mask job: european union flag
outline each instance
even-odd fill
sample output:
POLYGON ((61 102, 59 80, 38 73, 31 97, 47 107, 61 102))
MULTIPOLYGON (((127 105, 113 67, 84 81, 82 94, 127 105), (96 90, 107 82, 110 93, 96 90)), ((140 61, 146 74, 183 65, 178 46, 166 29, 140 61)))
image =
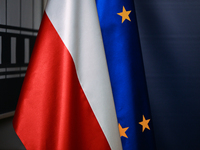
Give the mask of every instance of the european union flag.
POLYGON ((96 0, 97 7, 100 23, 106 55, 110 77, 112 88, 119 125, 119 128, 122 144, 124 150, 155 150, 155 145, 152 128, 152 123, 146 83, 143 64, 138 31, 135 11, 134 4, 134 0, 96 0))

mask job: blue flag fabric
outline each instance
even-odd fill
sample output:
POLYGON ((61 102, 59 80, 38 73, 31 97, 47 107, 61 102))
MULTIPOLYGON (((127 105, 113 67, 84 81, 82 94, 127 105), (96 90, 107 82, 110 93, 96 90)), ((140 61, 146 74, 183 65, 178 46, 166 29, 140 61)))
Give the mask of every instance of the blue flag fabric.
POLYGON ((138 31, 135 11, 134 4, 134 0, 96 0, 97 7, 103 39, 105 50, 107 60, 111 83, 114 99, 119 126, 123 149, 126 150, 155 150, 155 145, 153 133, 151 116, 146 83, 143 63, 141 51, 138 31))

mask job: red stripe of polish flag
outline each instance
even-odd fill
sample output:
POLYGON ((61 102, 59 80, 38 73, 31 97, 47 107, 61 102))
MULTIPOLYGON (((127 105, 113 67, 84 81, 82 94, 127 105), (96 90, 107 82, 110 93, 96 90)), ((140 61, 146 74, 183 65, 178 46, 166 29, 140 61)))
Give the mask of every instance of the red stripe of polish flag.
POLYGON ((95 1, 87 0, 83 1, 73 0, 60 0, 59 2, 55 0, 49 0, 38 35, 26 75, 21 92, 13 122, 14 129, 27 150, 79 150, 106 150, 108 149, 121 150, 121 144, 112 94, 107 67, 101 35, 96 8, 95 1))

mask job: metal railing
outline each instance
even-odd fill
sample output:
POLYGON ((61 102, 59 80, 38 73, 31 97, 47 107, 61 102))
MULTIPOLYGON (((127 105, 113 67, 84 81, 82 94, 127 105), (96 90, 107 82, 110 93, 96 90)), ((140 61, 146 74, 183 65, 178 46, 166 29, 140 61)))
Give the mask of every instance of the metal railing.
POLYGON ((30 29, 26 28, 16 27, 4 25, 0 25, 0 28, 2 32, 0 32, 0 80, 2 79, 13 78, 17 78, 24 77, 29 61, 35 41, 38 30, 30 29))

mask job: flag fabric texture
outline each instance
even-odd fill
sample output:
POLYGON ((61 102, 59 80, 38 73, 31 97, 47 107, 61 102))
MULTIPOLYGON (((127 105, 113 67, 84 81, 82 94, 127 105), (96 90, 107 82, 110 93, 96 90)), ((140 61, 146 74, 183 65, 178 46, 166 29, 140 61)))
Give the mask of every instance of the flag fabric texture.
POLYGON ((111 83, 117 116, 119 124, 120 133, 122 144, 124 150, 154 150, 155 146, 150 109, 147 90, 142 56, 138 31, 135 11, 134 2, 133 0, 96 0, 96 2, 99 18, 103 39, 111 83))
POLYGON ((43 18, 21 91, 13 122, 13 127, 27 150, 42 150, 46 149, 51 150, 62 150, 66 149, 73 150, 132 150, 155 149, 154 145, 150 113, 140 45, 133 1, 127 0, 112 0, 108 1, 102 0, 86 0, 82 1, 74 0, 49 0, 43 16, 43 18))
POLYGON ((49 0, 46 8, 38 35, 30 61, 27 72, 20 95, 13 122, 14 129, 27 150, 85 150, 107 150, 111 149, 122 150, 115 109, 108 72, 101 34, 95 0, 86 0, 82 1, 76 0, 49 0))

